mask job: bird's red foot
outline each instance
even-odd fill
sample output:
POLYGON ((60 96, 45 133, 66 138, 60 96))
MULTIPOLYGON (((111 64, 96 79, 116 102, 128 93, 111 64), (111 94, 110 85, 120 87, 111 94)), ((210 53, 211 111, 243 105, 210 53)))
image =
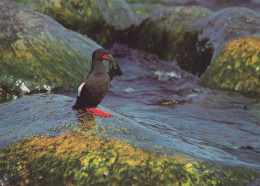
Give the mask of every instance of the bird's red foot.
POLYGON ((93 109, 86 108, 87 113, 88 112, 92 112, 95 116, 104 117, 108 118, 113 117, 113 114, 110 114, 98 109, 94 107, 93 109))

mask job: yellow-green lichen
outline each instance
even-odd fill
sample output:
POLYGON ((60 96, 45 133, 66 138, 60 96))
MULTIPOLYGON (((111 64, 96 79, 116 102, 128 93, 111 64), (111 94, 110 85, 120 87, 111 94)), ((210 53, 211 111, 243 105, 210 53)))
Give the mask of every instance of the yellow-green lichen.
POLYGON ((260 64, 260 37, 251 37, 247 38, 243 38, 234 40, 229 42, 222 51, 220 55, 215 58, 210 67, 199 81, 199 83, 205 86, 220 88, 224 89, 233 90, 248 94, 260 94, 260 70, 259 72, 260 64))
POLYGON ((12 1, 4 1, 0 9, 1 13, 0 18, 4 26, 0 28, 1 35, 0 33, 0 84, 8 89, 8 91, 15 91, 19 93, 26 93, 32 91, 37 91, 55 89, 65 89, 69 87, 76 87, 78 82, 87 74, 90 68, 91 58, 91 53, 100 46, 90 39, 72 31, 68 30, 55 21, 41 14, 34 11, 30 11, 26 8, 12 1), (23 87, 18 85, 23 83, 23 87))
POLYGON ((68 28, 86 35, 100 44, 106 48, 110 46, 114 43, 116 36, 115 30, 120 30, 125 29, 129 27, 135 23, 135 18, 133 13, 127 3, 123 1, 114 1, 88 0, 84 1, 80 0, 73 0, 69 1, 63 0, 40 0, 32 2, 33 1, 15 0, 18 2, 32 9, 36 10, 49 16, 56 20, 68 28), (117 11, 117 14, 113 13, 117 11))
POLYGON ((65 132, 56 137, 46 136, 42 136, 28 137, 0 150, 0 179, 7 175, 9 184, 28 185, 47 185, 51 184, 62 185, 98 185, 102 184, 109 185, 212 185, 225 184, 248 183, 256 177, 256 173, 244 170, 225 168, 223 169, 210 166, 201 162, 187 160, 183 157, 175 156, 158 155, 145 152, 139 148, 133 146, 121 141, 114 140, 107 138, 101 139, 96 136, 92 129, 96 124, 92 116, 83 114, 81 127, 72 131, 65 132))

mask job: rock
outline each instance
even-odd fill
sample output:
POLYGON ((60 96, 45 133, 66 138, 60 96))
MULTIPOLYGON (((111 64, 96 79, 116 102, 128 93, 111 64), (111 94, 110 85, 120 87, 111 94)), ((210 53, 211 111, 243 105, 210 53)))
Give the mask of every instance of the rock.
POLYGON ((217 167, 205 162, 192 160, 186 158, 181 156, 171 156, 161 155, 165 153, 164 148, 157 147, 158 154, 146 152, 140 147, 145 147, 153 152, 153 150, 162 139, 158 138, 155 133, 151 130, 130 119, 104 107, 99 107, 106 112, 113 113, 114 117, 109 119, 95 118, 84 111, 77 111, 70 109, 76 99, 55 94, 36 94, 31 96, 27 96, 11 102, 0 104, 0 128, 0 182, 10 185, 36 185, 40 184, 49 185, 54 183, 60 185, 65 185, 69 184, 82 185, 86 184, 95 185, 108 185, 112 184, 127 185, 135 184, 140 185, 148 184, 149 185, 173 185, 181 183, 187 185, 200 185, 203 183, 210 185, 233 185, 250 183, 258 176, 256 171, 243 167, 217 167), (134 146, 126 142, 136 144, 134 146))
POLYGON ((190 30, 197 30, 199 34, 198 36, 199 40, 208 40, 212 45, 214 49, 211 65, 199 82, 202 85, 217 88, 232 90, 247 94, 259 94, 259 78, 260 76, 258 68, 260 68, 259 59, 256 57, 260 54, 257 48, 259 45, 258 37, 253 36, 260 36, 260 14, 249 9, 240 7, 236 8, 226 8, 214 13, 209 16, 195 22, 191 25, 190 30), (244 38, 249 37, 251 38, 244 38))
POLYGON ((41 137, 31 137, 0 150, 0 178, 3 178, 10 185, 15 185, 18 183, 21 185, 37 185, 41 183, 48 185, 56 184, 61 185, 73 184, 78 185, 131 185, 135 184, 140 185, 200 185, 204 183, 208 185, 245 185, 251 183, 258 176, 257 172, 249 169, 238 167, 233 168, 231 167, 220 168, 215 166, 211 166, 202 162, 193 161, 189 161, 182 157, 151 154, 121 141, 108 139, 104 140, 98 139, 95 135, 84 132, 66 132, 56 137, 45 136, 41 137))
POLYGON ((246 38, 243 38, 230 41, 223 49, 219 55, 215 58, 212 64, 199 81, 201 85, 215 88, 219 88, 238 91, 245 94, 260 95, 260 56, 259 58, 260 50, 260 37, 250 37, 246 38))
POLYGON ((168 7, 167 5, 165 6, 164 2, 155 1, 151 2, 144 1, 130 0, 126 0, 129 5, 134 13, 141 21, 145 20, 148 16, 159 9, 163 8, 168 7))
POLYGON ((192 6, 188 7, 178 6, 180 7, 174 7, 161 9, 157 11, 151 15, 137 27, 137 29, 132 32, 132 36, 129 41, 132 47, 148 51, 157 54, 160 58, 164 60, 168 60, 177 59, 177 63, 184 69, 195 74, 202 74, 205 70, 209 64, 212 56, 212 47, 208 43, 208 39, 198 41, 198 34, 195 29, 195 31, 188 31, 189 27, 194 21, 202 19, 208 16, 213 12, 205 8, 192 6))
POLYGON ((192 6, 192 5, 204 7, 214 11, 217 11, 224 8, 231 7, 246 7, 251 9, 255 11, 259 11, 260 9, 260 1, 258 0, 242 0, 244 1, 231 0, 227 1, 223 0, 216 0, 212 1, 204 0, 159 0, 155 1, 139 0, 127 0, 127 2, 133 10, 135 14, 142 17, 142 16, 147 14, 153 11, 159 9, 157 8, 176 6, 192 6))
POLYGON ((196 30, 199 34, 199 40, 206 39, 213 45, 214 51, 213 59, 215 58, 229 41, 240 38, 249 36, 260 35, 260 14, 249 9, 241 7, 235 7, 233 8, 226 8, 212 14, 202 19, 197 20, 190 26, 189 31, 193 31, 196 30))
MULTIPOLYGON (((194 74, 201 76, 206 71, 205 75, 200 82, 201 85, 238 91, 244 93, 254 94, 260 91, 258 86, 259 73, 257 69, 260 68, 258 63, 249 63, 248 68, 237 64, 242 62, 243 58, 240 58, 240 61, 233 62, 229 59, 223 59, 224 57, 233 56, 233 54, 228 54, 225 50, 225 45, 233 40, 246 37, 260 36, 260 16, 258 13, 246 8, 239 7, 231 8, 226 8, 214 13, 207 9, 200 7, 183 7, 178 7, 164 8, 152 14, 137 27, 133 32, 130 42, 133 47, 149 51, 158 55, 160 59, 169 60, 175 59, 181 68, 194 74), (220 58, 227 63, 220 63, 222 69, 229 67, 234 71, 238 70, 233 68, 235 62, 239 68, 240 73, 229 73, 228 77, 220 77, 219 73, 224 74, 221 70, 217 72, 216 67, 213 63, 217 61, 216 57, 219 56, 221 51, 226 54, 220 58), (243 80, 247 77, 247 83, 243 80), (249 79, 248 70, 251 74, 249 79), (209 70, 214 67, 215 70, 209 70), (208 66, 212 63, 212 67, 208 66)), ((245 46, 244 51, 249 58, 253 56, 258 56, 258 50, 254 49, 254 52, 249 54, 245 46)), ((255 57, 254 60, 258 61, 255 57)))
POLYGON ((100 136, 104 134, 111 138, 126 141, 130 141, 137 146, 147 148, 151 150, 159 150, 156 148, 159 148, 162 153, 171 152, 170 148, 162 150, 158 147, 162 141, 158 135, 150 130, 142 126, 137 122, 128 118, 100 105, 99 104, 98 108, 114 115, 114 117, 109 119, 97 118, 95 119, 95 123, 90 123, 93 119, 84 111, 76 110, 72 110, 72 107, 77 99, 55 94, 44 93, 46 94, 37 94, 26 96, 10 102, 0 104, 0 121, 1 119, 0 128, 1 126, 0 135, 0 149, 15 141, 27 136, 38 136, 47 135, 56 136, 67 130, 71 130, 76 128, 83 127, 88 130, 92 130, 100 135, 100 136), (157 147, 153 147, 153 144, 158 144, 157 147), (146 135, 146 138, 142 137, 146 135))
POLYGON ((4 0, 0 2, 0 23, 0 62, 1 66, 0 71, 0 85, 1 89, 22 93, 35 92, 43 90, 64 89, 78 86, 79 83, 88 72, 90 68, 92 52, 96 49, 102 47, 90 39, 72 31, 68 30, 52 19, 47 16, 24 7, 14 2, 4 0))
POLYGON ((136 24, 138 21, 131 9, 128 5, 124 0, 116 1, 90 0, 82 1, 74 0, 70 1, 62 0, 54 0, 49 1, 43 0, 38 1, 16 0, 16 1, 32 9, 36 10, 49 16, 56 20, 63 25, 68 28, 86 35, 101 45, 105 47, 112 46, 117 36, 117 31, 122 30, 128 28, 132 25, 136 24))
POLYGON ((0 117, 1 121, 0 142, 0 148, 4 147, 15 141, 27 136, 42 135, 50 135, 55 136, 59 134, 66 129, 70 128, 70 126, 64 127, 67 124, 73 123, 74 124, 79 123, 78 118, 75 113, 71 108, 74 102, 74 99, 64 96, 60 96, 53 94, 37 94, 32 96, 28 96, 15 100, 11 102, 0 104, 0 117), (60 126, 60 130, 56 130, 59 128, 60 126))

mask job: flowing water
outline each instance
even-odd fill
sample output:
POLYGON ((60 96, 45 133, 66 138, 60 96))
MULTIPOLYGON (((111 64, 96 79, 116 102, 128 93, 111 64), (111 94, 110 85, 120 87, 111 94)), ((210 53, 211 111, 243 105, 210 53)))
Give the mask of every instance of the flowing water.
POLYGON ((237 93, 225 91, 208 89, 200 86, 196 83, 197 77, 182 70, 177 66, 175 62, 165 62, 160 60, 154 55, 128 48, 127 46, 117 44, 110 50, 122 55, 115 56, 124 75, 116 77, 112 80, 110 90, 101 105, 105 106, 123 115, 156 134, 160 138, 158 144, 176 151, 200 158, 221 162, 227 164, 245 165, 257 168, 260 168, 260 108, 259 98, 251 98, 243 96, 237 93))

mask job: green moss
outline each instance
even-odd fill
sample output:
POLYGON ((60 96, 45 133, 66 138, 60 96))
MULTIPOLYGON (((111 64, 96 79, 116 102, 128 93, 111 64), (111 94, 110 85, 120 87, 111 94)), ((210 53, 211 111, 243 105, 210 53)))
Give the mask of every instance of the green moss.
POLYGON ((148 51, 149 52, 157 54, 159 58, 167 61, 175 59, 180 66, 182 68, 192 73, 197 75, 201 75, 205 70, 209 64, 213 53, 213 48, 211 44, 209 44, 207 39, 198 40, 198 33, 194 31, 188 31, 189 26, 196 20, 206 16, 211 13, 208 9, 204 9, 199 7, 174 7, 172 8, 167 8, 153 14, 141 23, 136 29, 130 30, 130 38, 128 41, 132 47, 148 51))
POLYGON ((260 94, 260 55, 259 57, 260 51, 259 49, 260 45, 260 37, 252 37, 250 38, 243 38, 231 41, 227 44, 220 54, 215 58, 210 67, 199 81, 200 84, 206 86, 224 89, 237 91, 245 94, 258 95, 260 94))
POLYGON ((171 60, 175 59, 180 67, 185 70, 194 74, 199 75, 203 74, 210 63, 213 53, 213 46, 209 43, 207 39, 198 40, 198 33, 194 31, 185 32, 185 26, 183 25, 178 26, 175 31, 170 31, 165 28, 159 28, 152 20, 148 19, 141 24, 136 30, 131 32, 136 39, 129 40, 131 46, 157 54, 160 59, 167 60, 171 60))
POLYGON ((245 168, 232 168, 224 167, 222 168, 196 161, 189 161, 182 157, 158 155, 152 153, 148 153, 138 148, 132 146, 126 143, 106 138, 102 140, 96 137, 95 132, 91 131, 96 124, 91 115, 85 115, 82 119, 81 127, 71 132, 66 132, 56 137, 47 136, 37 137, 28 137, 0 150, 0 178, 4 178, 4 175, 8 175, 8 184, 31 185, 47 185, 64 185, 68 184, 79 185, 85 184, 92 185, 187 185, 232 185, 249 183, 257 177, 257 173, 245 168))
MULTIPOLYGON (((28 9, 12 1, 4 1, 0 7, 0 20, 4 26, 0 28, 0 66, 0 83, 2 87, 7 88, 7 91, 14 91, 20 93, 35 92, 44 90, 44 91, 56 89, 64 89, 76 87, 85 75, 89 72, 91 63, 91 55, 94 50, 101 47, 92 40, 75 32, 68 30, 55 21, 48 17, 37 12, 28 9)), ((115 60, 111 66, 107 69, 111 76, 116 75, 121 72, 115 60)))
POLYGON ((1 76, 1 81, 3 85, 8 84, 9 78, 13 76, 13 79, 21 79, 22 82, 26 82, 27 86, 33 88, 40 87, 37 89, 44 89, 43 85, 48 85, 51 89, 56 88, 67 88, 72 86, 72 85, 76 86, 77 84, 86 73, 90 66, 87 66, 87 63, 81 63, 86 60, 84 56, 77 53, 71 53, 66 46, 63 46, 56 43, 53 37, 53 41, 41 42, 41 38, 38 38, 39 42, 34 42, 29 44, 25 41, 20 41, 19 46, 17 43, 19 40, 14 44, 12 44, 12 50, 6 50, 6 48, 0 48, 0 53, 2 54, 0 59, 2 67, 0 71, 3 76, 1 76))
POLYGON ((106 48, 110 46, 114 43, 116 36, 115 30, 121 30, 126 28, 135 23, 135 18, 133 13, 128 5, 125 1, 110 1, 106 2, 101 0, 92 1, 94 0, 81 1, 75 0, 70 1, 62 0, 51 1, 51 0, 32 1, 16 0, 18 2, 32 9, 36 10, 45 14, 51 17, 59 22, 66 27, 70 29, 86 35, 90 38, 94 40, 101 45, 106 48), (113 12, 117 12, 116 14, 113 12))

